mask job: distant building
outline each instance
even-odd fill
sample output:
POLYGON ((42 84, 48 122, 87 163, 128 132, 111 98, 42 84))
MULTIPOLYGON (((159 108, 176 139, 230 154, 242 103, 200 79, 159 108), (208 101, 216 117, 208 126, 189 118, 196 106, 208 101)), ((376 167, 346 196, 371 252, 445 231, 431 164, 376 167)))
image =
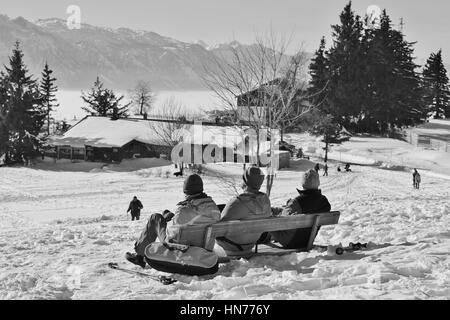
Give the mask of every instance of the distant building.
MULTIPOLYGON (((278 87, 282 87, 286 83, 279 79, 275 79, 275 80, 242 94, 237 97, 237 112, 240 120, 245 124, 258 123, 263 125, 267 125, 269 121, 269 114, 267 111, 267 107, 266 102, 273 100, 275 93, 269 94, 278 87)), ((307 106, 311 104, 305 98, 298 107, 307 106)), ((298 89, 298 97, 307 96, 306 92, 298 89)))
MULTIPOLYGON (((185 132, 183 136, 183 144, 191 153, 190 159, 193 159, 194 149, 196 147, 203 152, 206 150, 206 154, 211 153, 214 157, 216 150, 221 155, 218 157, 224 160, 219 162, 229 162, 255 164, 256 156, 258 148, 255 140, 251 143, 249 136, 251 128, 246 126, 229 126, 199 125, 196 124, 192 125, 188 125, 184 128, 185 132)), ((290 151, 276 150, 274 154, 278 159, 278 169, 289 167, 290 157, 290 151)), ((259 146, 259 155, 270 156, 271 150, 270 141, 260 141, 259 146)), ((189 163, 189 161, 184 162, 189 163)))
POLYGON ((408 142, 416 146, 421 148, 439 151, 444 152, 450 152, 450 120, 433 119, 428 122, 408 130, 406 134, 406 138, 408 142))
MULTIPOLYGON (((53 136, 48 142, 49 148, 45 154, 56 159, 63 159, 108 162, 120 162, 124 159, 128 159, 137 157, 144 158, 156 158, 163 157, 178 163, 177 159, 171 159, 173 145, 169 145, 160 139, 150 123, 154 121, 167 122, 174 120, 122 119, 113 120, 108 117, 88 116, 81 120, 60 136, 53 136)), ((250 159, 256 155, 256 145, 250 144, 246 132, 248 128, 236 126, 223 126, 192 124, 185 123, 181 129, 174 130, 173 137, 179 137, 179 156, 184 164, 193 164, 217 162, 226 162, 249 163, 250 159), (201 155, 209 153, 210 158, 194 157, 195 152, 200 150, 201 155), (189 154, 183 154, 186 150, 189 154)), ((265 140, 261 145, 260 152, 268 152, 267 148, 268 144, 265 140)))
POLYGON ((112 162, 119 162, 124 159, 136 157, 159 157, 164 154, 168 159, 170 156, 171 147, 164 144, 161 140, 157 138, 148 121, 140 119, 123 119, 113 120, 108 117, 104 117, 88 116, 83 119, 73 126, 61 136, 53 136, 48 143, 51 148, 46 155, 61 159, 112 162))
POLYGON ((249 159, 249 147, 248 138, 246 138, 246 128, 235 126, 224 126, 192 124, 185 126, 182 130, 184 131, 182 135, 182 145, 185 150, 191 149, 190 150, 191 155, 182 155, 186 163, 194 160, 194 151, 210 152, 211 156, 215 159, 221 159, 223 160, 218 162, 244 162, 244 156, 248 163, 249 159))

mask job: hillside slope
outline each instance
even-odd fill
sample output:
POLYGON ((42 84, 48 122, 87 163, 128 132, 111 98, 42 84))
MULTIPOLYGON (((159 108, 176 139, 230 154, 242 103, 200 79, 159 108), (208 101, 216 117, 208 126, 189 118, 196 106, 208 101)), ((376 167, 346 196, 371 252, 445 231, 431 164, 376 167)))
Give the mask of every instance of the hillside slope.
MULTIPOLYGON (((352 173, 330 172, 330 176, 321 178, 321 188, 332 204, 332 209, 342 211, 339 225, 322 227, 315 244, 326 245, 346 244, 350 242, 370 242, 367 250, 339 256, 326 252, 293 253, 282 257, 259 257, 248 261, 243 259, 220 265, 218 273, 212 276, 194 277, 175 275, 178 282, 170 286, 165 286, 149 279, 109 269, 106 263, 117 262, 122 266, 138 271, 142 269, 125 261, 124 252, 132 250, 134 241, 151 213, 173 208, 182 197, 182 179, 164 173, 174 166, 127 172, 114 172, 107 170, 94 170, 90 172, 57 172, 24 168, 0 168, 2 174, 0 220, 0 299, 446 299, 450 298, 450 206, 449 201, 450 180, 431 176, 424 179, 420 190, 412 189, 410 173, 354 165, 352 173), (144 206, 142 221, 131 222, 125 211, 133 194, 138 195, 144 206)), ((272 200, 274 205, 283 205, 289 197, 295 196, 305 162, 301 160, 292 162, 292 168, 278 172, 273 191, 272 200)), ((233 195, 222 179, 218 179, 208 172, 205 176, 205 191, 219 203, 223 203, 233 195)), ((239 182, 242 168, 238 165, 215 165, 214 170, 239 182)), ((162 274, 150 269, 146 269, 149 274, 162 274)))

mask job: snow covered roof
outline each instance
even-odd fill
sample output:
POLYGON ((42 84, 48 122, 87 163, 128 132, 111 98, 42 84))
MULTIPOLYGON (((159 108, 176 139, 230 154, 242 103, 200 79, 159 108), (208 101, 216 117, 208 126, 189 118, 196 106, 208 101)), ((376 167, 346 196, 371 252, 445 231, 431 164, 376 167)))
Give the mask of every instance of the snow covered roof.
POLYGON ((112 120, 107 117, 100 117, 90 116, 85 118, 71 128, 62 136, 55 136, 50 139, 49 144, 57 146, 69 145, 73 147, 84 147, 85 145, 99 147, 121 147, 134 140, 147 144, 164 145, 151 128, 149 121, 137 119, 124 119, 112 120))
MULTIPOLYGON (((62 136, 55 136, 50 139, 49 144, 56 146, 64 146, 69 145, 73 147, 82 147, 86 146, 103 147, 121 147, 134 140, 144 143, 158 145, 166 145, 155 133, 150 125, 150 121, 141 119, 124 119, 112 120, 107 117, 100 117, 90 116, 85 118, 72 127, 62 136)), ((237 126, 221 126, 195 124, 191 125, 185 125, 181 132, 174 132, 174 136, 182 137, 183 143, 210 145, 216 145, 221 148, 229 148, 234 149, 243 144, 246 136, 246 127, 242 128, 237 126)))

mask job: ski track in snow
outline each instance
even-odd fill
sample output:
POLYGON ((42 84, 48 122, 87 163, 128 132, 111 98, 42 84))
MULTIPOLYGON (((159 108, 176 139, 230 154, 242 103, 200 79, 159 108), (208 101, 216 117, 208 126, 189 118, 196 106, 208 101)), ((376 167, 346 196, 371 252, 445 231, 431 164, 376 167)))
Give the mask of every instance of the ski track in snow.
MULTIPOLYGON (((248 261, 243 259, 220 265, 217 275, 201 277, 174 275, 178 282, 168 287, 149 279, 109 269, 106 264, 113 261, 138 272, 142 269, 125 261, 124 252, 132 250, 133 244, 151 213, 173 208, 182 197, 183 178, 161 177, 161 170, 147 169, 134 172, 96 172, 88 173, 56 172, 23 168, 0 168, 0 231, 0 299, 450 299, 450 193, 450 180, 432 176, 424 178, 420 190, 413 190, 410 172, 384 170, 363 166, 352 166, 353 173, 338 173, 330 170, 330 177, 321 177, 321 188, 332 204, 332 209, 342 211, 339 225, 323 227, 314 243, 321 245, 346 245, 350 242, 370 242, 367 250, 337 256, 329 252, 294 253, 280 257, 258 257, 248 261), (135 193, 143 201, 144 209, 140 222, 131 222, 125 212, 129 202, 135 193)), ((289 169, 278 172, 272 195, 273 205, 283 205, 288 198, 296 195, 301 173, 289 169)), ((216 178, 205 175, 205 191, 219 203, 224 203, 232 192, 224 189, 224 184, 216 178)), ((239 182, 240 167, 219 165, 215 168, 235 177, 239 182)), ((154 270, 147 269, 148 274, 162 274, 154 270)))

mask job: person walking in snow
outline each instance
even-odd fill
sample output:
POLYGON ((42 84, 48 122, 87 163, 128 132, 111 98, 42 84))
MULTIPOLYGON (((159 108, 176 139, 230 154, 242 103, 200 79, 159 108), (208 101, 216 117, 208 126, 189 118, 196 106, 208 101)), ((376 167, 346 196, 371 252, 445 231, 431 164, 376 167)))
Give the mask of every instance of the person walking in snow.
MULTIPOLYGON (((174 214, 169 210, 164 210, 162 214, 158 213, 152 214, 148 221, 146 226, 137 240, 134 245, 135 253, 126 252, 126 259, 130 262, 145 268, 146 263, 145 258, 145 248, 157 239, 162 243, 176 243, 175 239, 179 238, 180 227, 187 225, 207 225, 217 223, 220 219, 220 211, 213 199, 203 192, 203 182, 200 176, 196 174, 191 174, 184 180, 183 191, 185 195, 185 199, 178 203, 174 214)), ((203 233, 196 235, 191 235, 189 239, 182 239, 183 244, 192 246, 203 247, 203 233)))
POLYGON ((130 203, 127 212, 131 212, 132 221, 141 219, 140 218, 140 212, 142 208, 143 210, 143 206, 140 200, 139 201, 135 195, 130 203))
POLYGON ((413 174, 413 185, 415 189, 419 189, 421 180, 421 177, 416 168, 415 167, 413 174))
POLYGON ((325 163, 324 168, 324 172, 323 176, 328 176, 328 166, 326 162, 325 163))

